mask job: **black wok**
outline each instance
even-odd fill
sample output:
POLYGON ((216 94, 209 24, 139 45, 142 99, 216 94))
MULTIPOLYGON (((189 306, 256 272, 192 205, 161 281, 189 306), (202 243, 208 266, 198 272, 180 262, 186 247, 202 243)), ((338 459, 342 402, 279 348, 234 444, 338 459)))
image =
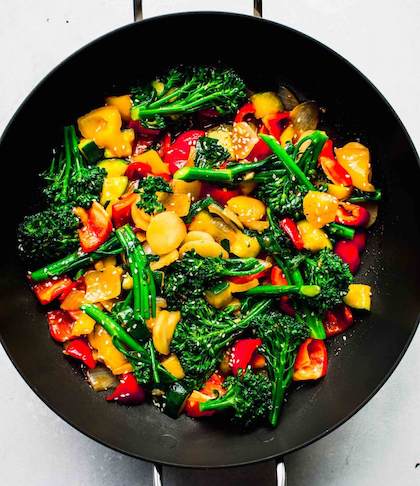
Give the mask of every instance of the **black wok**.
POLYGON ((419 203, 420 174, 417 155, 408 135, 394 111, 370 82, 350 64, 334 52, 305 35, 272 22, 245 16, 217 13, 195 13, 165 16, 125 26, 91 43, 66 60, 40 83, 22 105, 5 131, 0 146, 3 176, 14 193, 3 199, 2 226, 3 253, 0 266, 0 335, 6 351, 23 377, 42 400, 66 421, 88 436, 121 452, 156 463, 195 467, 222 467, 251 463, 283 455, 318 439, 345 421, 371 398, 394 370, 416 330, 420 296, 419 203), (15 227, 24 214, 36 208, 39 196, 37 175, 49 162, 51 148, 60 142, 63 125, 73 123, 77 117, 102 103, 105 95, 124 91, 138 81, 147 80, 168 67, 179 63, 213 64, 219 61, 238 70, 252 90, 276 89, 279 83, 291 86, 304 98, 317 100, 326 110, 322 122, 338 145, 358 138, 371 149, 375 176, 385 195, 357 280, 373 285, 373 309, 348 332, 346 343, 340 336, 328 342, 330 365, 327 377, 320 383, 302 386, 292 392, 284 408, 279 427, 275 430, 263 428, 240 435, 217 421, 197 422, 184 417, 172 420, 151 406, 128 408, 108 404, 100 394, 94 394, 83 380, 79 370, 63 358, 60 346, 55 346, 48 335, 44 310, 37 305, 25 281, 25 273, 16 256, 15 227), (292 55, 285 57, 281 49, 286 47, 292 55))

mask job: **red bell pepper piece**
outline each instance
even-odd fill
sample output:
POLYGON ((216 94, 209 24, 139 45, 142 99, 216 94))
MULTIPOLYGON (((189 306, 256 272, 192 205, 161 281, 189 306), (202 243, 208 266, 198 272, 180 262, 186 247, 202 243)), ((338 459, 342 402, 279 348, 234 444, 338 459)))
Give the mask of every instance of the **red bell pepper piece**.
POLYGON ((272 136, 279 140, 281 135, 289 123, 290 119, 290 112, 282 112, 271 116, 265 121, 265 125, 272 136))
POLYGON ((189 130, 179 135, 168 149, 164 157, 164 162, 169 164, 169 169, 172 174, 176 172, 180 168, 184 167, 188 159, 191 147, 195 147, 196 144, 199 138, 205 136, 205 132, 202 130, 189 130))
POLYGON ((240 339, 235 342, 231 350, 230 354, 230 358, 232 370, 233 375, 237 376, 240 369, 241 370, 245 371, 247 367, 250 363, 252 357, 258 347, 262 345, 262 340, 258 338, 255 339, 250 338, 246 339, 240 339))
POLYGON ((269 270, 269 269, 268 265, 265 269, 257 273, 249 275, 239 276, 229 277, 228 281, 238 284, 243 284, 249 282, 254 279, 259 279, 265 276, 269 270))
POLYGON ((363 207, 355 204, 347 203, 340 203, 339 207, 338 207, 335 219, 336 222, 347 226, 357 227, 361 226, 365 226, 368 222, 370 217, 368 211, 363 207))
POLYGON ((273 266, 271 270, 270 278, 272 286, 273 285, 288 285, 288 282, 281 268, 277 266, 273 266))
POLYGON ((294 381, 309 380, 316 380, 326 375, 328 364, 328 359, 326 347, 323 340, 307 338, 300 346, 295 360, 293 378, 294 381))
POLYGON ((50 334, 53 339, 59 342, 64 342, 69 340, 73 338, 72 331, 73 325, 73 321, 70 315, 66 311, 60 310, 54 310, 47 313, 47 317, 49 328, 50 334))
POLYGON ((296 224, 294 220, 290 218, 284 218, 279 224, 281 228, 287 235, 290 239, 295 248, 299 251, 303 250, 304 244, 302 237, 296 224))
POLYGON ((201 412, 199 407, 200 403, 225 394, 227 392, 223 387, 224 378, 215 372, 203 386, 200 391, 194 390, 187 400, 184 409, 184 411, 188 416, 197 418, 200 417, 213 415, 216 411, 211 411, 201 412))
POLYGON ((42 305, 46 305, 50 303, 57 298, 68 294, 74 286, 74 282, 67 276, 64 276, 59 278, 55 277, 44 281, 33 286, 33 290, 39 301, 42 305))
MULTIPOLYGON (((281 268, 277 266, 273 266, 271 272, 270 276, 270 280, 272 285, 288 285, 288 282, 281 268)), ((278 300, 280 309, 286 314, 291 316, 295 316, 295 310, 292 305, 290 300, 290 296, 286 295, 282 295, 278 300)))
POLYGON ((325 142, 318 159, 321 166, 325 174, 334 184, 346 186, 352 186, 352 180, 350 174, 346 170, 336 159, 333 149, 333 144, 331 138, 325 142))
POLYGON ((364 250, 366 246, 366 242, 367 238, 366 232, 363 230, 357 230, 352 240, 351 241, 358 247, 359 251, 360 252, 364 250))
POLYGON ((239 123, 244 121, 248 118, 253 117, 255 114, 255 108, 253 104, 254 103, 249 102, 245 104, 239 109, 238 110, 234 120, 235 123, 239 123))
POLYGON ((353 274, 356 273, 360 265, 360 256, 358 247, 353 241, 345 240, 340 240, 335 244, 334 251, 344 262, 348 264, 350 270, 353 274))
POLYGON ((171 143, 171 136, 169 132, 167 132, 163 137, 160 143, 160 147, 158 151, 159 156, 160 156, 163 160, 166 155, 166 154, 170 147, 171 143))
POLYGON ((134 181, 132 180, 137 180, 141 179, 145 177, 149 174, 151 173, 151 169, 150 165, 145 163, 139 162, 133 162, 129 164, 125 173, 129 180, 134 181))
MULTIPOLYGON (((266 158, 272 154, 272 150, 268 146, 263 140, 259 139, 252 149, 250 153, 247 157, 247 160, 253 161, 257 161, 262 160, 266 158)), ((258 132, 261 133, 266 134, 269 132, 263 124, 258 132)))
POLYGON ((89 345, 86 339, 80 338, 71 340, 64 345, 63 353, 68 356, 70 356, 79 360, 88 367, 92 369, 96 367, 96 361, 93 356, 92 350, 89 345))
POLYGON ((220 187, 205 183, 202 183, 201 196, 202 198, 210 196, 217 202, 222 205, 225 206, 230 199, 240 195, 240 191, 236 189, 228 189, 224 187, 220 187))
POLYGON ((256 352, 251 359, 250 364, 252 369, 260 369, 265 368, 266 364, 266 360, 263 354, 256 352))
POLYGON ((210 377, 200 390, 200 392, 204 393, 212 398, 222 395, 224 395, 226 391, 223 387, 224 377, 215 371, 210 377))
POLYGON ((77 280, 72 282, 72 285, 67 288, 59 295, 58 300, 62 303, 69 294, 71 292, 74 290, 81 290, 85 291, 86 289, 85 281, 84 276, 80 276, 77 280))
POLYGON ((127 373, 122 376, 119 384, 115 389, 112 394, 108 395, 106 398, 107 401, 115 401, 120 404, 127 405, 138 405, 144 402, 145 398, 145 394, 144 390, 138 383, 133 373, 127 373))
POLYGON ((323 322, 327 337, 331 337, 344 332, 346 330, 352 325, 353 321, 353 316, 350 308, 343 304, 332 310, 326 311, 323 322))
POLYGON ((123 195, 118 202, 114 203, 112 207, 112 220, 116 228, 123 226, 131 221, 131 208, 133 204, 137 201, 139 195, 132 193, 127 195, 123 195))
POLYGON ((94 201, 91 207, 87 212, 87 221, 82 228, 78 230, 80 242, 83 251, 87 253, 94 251, 107 240, 112 230, 112 224, 109 216, 103 207, 98 202, 94 201))

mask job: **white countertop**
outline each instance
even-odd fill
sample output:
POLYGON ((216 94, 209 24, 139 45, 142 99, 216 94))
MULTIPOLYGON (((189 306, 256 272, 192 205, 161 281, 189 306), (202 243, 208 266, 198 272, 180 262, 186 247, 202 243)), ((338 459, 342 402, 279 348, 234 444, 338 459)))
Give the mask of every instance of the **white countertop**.
MULTIPOLYGON (((420 447, 420 422, 418 413, 420 402, 420 336, 418 332, 408 351, 394 374, 376 396, 355 416, 339 429, 316 443, 285 458, 290 486, 350 486, 393 485, 414 486, 420 484, 420 447)), ((263 0, 265 17, 296 28, 316 38, 336 50, 359 68, 382 92, 396 110, 409 132, 416 146, 420 148, 420 68, 419 64, 420 44, 419 28, 420 4, 417 0, 298 0, 263 0)), ((0 379, 2 394, 0 406, 0 484, 7 486, 85 486, 126 486, 151 484, 151 465, 109 450, 78 433, 49 410, 34 394, 23 381, 0 347, 0 379)), ((0 132, 30 89, 57 63, 90 40, 132 20, 132 5, 130 0, 37 0, 2 0, 0 4, 0 55, 2 100, 0 104, 0 132)), ((167 485, 207 484, 210 478, 216 483, 215 473, 190 474, 189 479, 167 470, 167 485)), ((145 14, 150 15, 174 9, 172 1, 146 0, 145 14)), ((176 10, 206 9, 206 0, 178 0, 176 10)), ((229 10, 251 12, 248 0, 231 0, 229 10)), ((245 481, 237 475, 223 484, 255 484, 256 478, 245 481)), ((213 9, 222 9, 225 2, 213 0, 213 9)))

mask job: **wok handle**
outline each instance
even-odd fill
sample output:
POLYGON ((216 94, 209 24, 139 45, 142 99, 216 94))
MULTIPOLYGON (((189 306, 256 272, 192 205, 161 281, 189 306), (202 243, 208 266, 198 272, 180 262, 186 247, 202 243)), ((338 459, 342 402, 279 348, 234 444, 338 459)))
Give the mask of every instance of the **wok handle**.
MULTIPOLYGON (((144 16, 143 15, 143 7, 142 9, 143 0, 133 0, 134 18, 135 21, 138 21, 143 20, 144 16)), ((263 13, 262 6, 262 1, 264 0, 254 0, 254 16, 259 17, 261 18, 263 13)))
MULTIPOLYGON (((276 463, 276 486, 286 486, 287 484, 285 465, 281 457, 276 463)), ((162 486, 162 465, 153 464, 153 486, 162 486)))

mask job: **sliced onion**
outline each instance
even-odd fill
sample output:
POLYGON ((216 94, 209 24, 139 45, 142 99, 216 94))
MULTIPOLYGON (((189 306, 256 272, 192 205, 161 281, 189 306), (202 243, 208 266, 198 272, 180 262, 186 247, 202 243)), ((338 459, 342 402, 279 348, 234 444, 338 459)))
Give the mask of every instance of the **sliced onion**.
POLYGON ((208 208, 209 212, 218 216, 227 224, 231 226, 233 222, 233 228, 238 227, 241 229, 244 227, 242 223, 239 219, 237 215, 230 209, 225 207, 224 209, 220 208, 217 204, 211 204, 208 208))
POLYGON ((370 228, 376 221, 378 214, 378 207, 379 207, 378 203, 374 202, 366 202, 359 205, 363 206, 369 213, 369 220, 367 224, 366 223, 366 228, 370 228))
POLYGON ((97 392, 106 390, 111 388, 115 388, 119 383, 117 379, 111 372, 109 369, 99 365, 98 365, 93 369, 88 369, 86 372, 87 381, 88 381, 93 390, 97 392))
POLYGON ((293 125, 293 126, 299 135, 308 130, 315 130, 317 127, 319 119, 319 110, 316 102, 312 101, 306 101, 296 106, 292 111, 290 115, 293 125))
POLYGON ((290 89, 284 86, 280 86, 278 92, 279 97, 283 105, 285 111, 290 111, 294 109, 299 103, 298 99, 297 98, 292 92, 290 89))

